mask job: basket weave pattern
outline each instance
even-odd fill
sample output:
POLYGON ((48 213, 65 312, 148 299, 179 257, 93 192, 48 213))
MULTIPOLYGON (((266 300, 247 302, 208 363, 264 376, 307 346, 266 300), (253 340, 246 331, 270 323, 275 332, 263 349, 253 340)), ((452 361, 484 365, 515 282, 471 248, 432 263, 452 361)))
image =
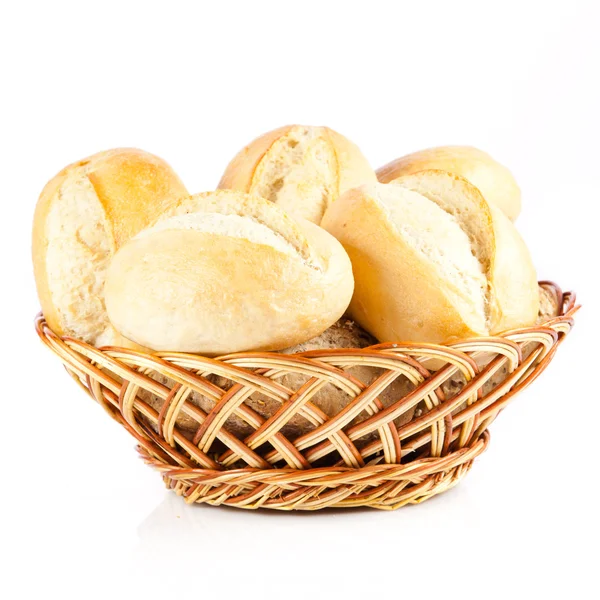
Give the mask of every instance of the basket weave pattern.
POLYGON ((554 284, 543 282, 557 297, 561 307, 560 315, 538 326, 508 332, 500 336, 467 340, 445 345, 423 344, 383 344, 363 349, 313 351, 295 355, 259 352, 238 353, 214 359, 191 354, 164 352, 149 354, 121 348, 98 349, 77 340, 59 337, 48 328, 41 314, 36 319, 36 329, 43 342, 58 356, 74 379, 116 420, 136 438, 142 458, 161 473, 167 485, 188 502, 231 505, 244 508, 305 509, 364 506, 387 509, 420 502, 455 485, 469 470, 475 458, 485 450, 489 439, 487 428, 501 410, 543 371, 570 330, 577 307, 573 293, 562 294, 554 284), (336 415, 327 415, 310 399, 328 383, 347 394, 348 402, 336 415), (378 396, 399 377, 412 383, 412 391, 384 407, 378 396), (246 400, 258 393, 277 402, 278 409, 267 419, 252 408, 246 400), (343 369, 358 365, 377 370, 378 376, 368 386, 343 369), (307 432, 291 439, 281 429, 297 415, 310 425, 307 432), (241 440, 228 425, 235 417, 253 432, 241 440), (290 389, 280 382, 288 374, 304 375, 299 389, 290 389), (189 400, 194 392, 212 401, 208 412, 189 400), (180 415, 195 424, 193 434, 179 428, 180 415), (448 394, 448 382, 459 376, 464 384, 448 394), (228 385, 218 386, 214 381, 226 381, 228 385), (397 420, 408 413, 411 419, 397 420))

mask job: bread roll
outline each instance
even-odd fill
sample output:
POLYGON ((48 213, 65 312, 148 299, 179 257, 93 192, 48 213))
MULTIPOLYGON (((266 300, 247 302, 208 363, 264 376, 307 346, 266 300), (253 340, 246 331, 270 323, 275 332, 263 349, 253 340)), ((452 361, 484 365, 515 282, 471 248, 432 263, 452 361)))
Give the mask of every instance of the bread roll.
POLYGON ((435 204, 417 193, 397 185, 374 184, 350 190, 326 211, 322 226, 342 242, 352 261, 356 287, 349 309, 350 316, 381 341, 419 341, 440 342, 456 337, 462 338, 485 334, 487 330, 484 301, 486 280, 481 264, 472 254, 470 240, 453 218, 435 204))
MULTIPOLYGON (((320 335, 302 344, 283 350, 282 353, 293 354, 315 350, 341 348, 364 348, 379 343, 376 339, 351 320, 341 319, 320 335)), ((349 402, 349 396, 334 385, 328 384, 313 396, 311 401, 329 416, 336 416, 349 402)), ((385 408, 389 406, 415 389, 415 385, 404 376, 400 376, 380 394, 379 398, 385 408)), ((384 369, 360 365, 343 369, 366 385, 369 385, 384 373, 384 369)), ((283 377, 281 382, 291 389, 299 389, 309 378, 305 376, 289 374, 283 377)), ((297 434, 302 434, 309 430, 307 420, 298 417, 291 420, 288 425, 297 428, 297 434)), ((414 407, 396 418, 394 422, 398 427, 410 421, 414 413, 414 407)), ((370 416, 364 411, 353 422, 359 422, 370 416)))
POLYGON ((478 188, 487 202, 499 208, 514 222, 521 211, 521 192, 511 172, 486 153, 476 148, 467 146, 443 146, 420 151, 404 156, 389 163, 377 170, 377 177, 381 183, 387 183, 402 175, 407 175, 430 169, 443 170, 463 177, 478 188))
POLYGON ((117 252, 109 268, 105 289, 107 310, 112 323, 124 336, 152 349, 193 352, 212 355, 255 349, 276 350, 307 340, 323 331, 343 314, 351 298, 353 287, 351 264, 341 245, 329 234, 317 226, 304 220, 294 220, 278 207, 260 198, 234 191, 218 191, 193 196, 189 201, 196 212, 171 217, 142 232, 117 252))
POLYGON ((534 323, 538 308, 537 284, 529 255, 509 222, 487 207, 473 188, 460 178, 435 171, 425 177, 413 178, 404 185, 370 184, 347 192, 327 210, 321 225, 341 241, 352 261, 356 286, 348 314, 381 341, 442 342, 494 333, 507 326, 514 327, 534 323), (516 285, 507 279, 508 264, 515 273, 516 285), (411 189, 409 185, 426 193, 428 197, 411 189))
POLYGON ((167 163, 152 154, 136 149, 116 149, 97 154, 68 166, 55 176, 44 188, 37 204, 34 218, 32 251, 37 290, 46 321, 57 334, 74 337, 95 345, 132 345, 112 328, 106 315, 103 290, 106 270, 113 254, 123 244, 187 194, 185 187, 167 163))
MULTIPOLYGON (((375 339, 353 322, 346 319, 341 319, 321 334, 301 344, 281 351, 286 354, 292 354, 314 350, 333 348, 363 348, 378 343, 375 339)), ((327 384, 312 397, 311 402, 332 418, 349 403, 349 395, 332 384, 327 384)), ((380 396, 380 400, 386 407, 412 391, 416 387, 405 377, 400 375, 380 396)), ((254 393, 244 403, 266 419, 274 415, 281 406, 281 403, 263 394, 254 393)), ((314 425, 302 416, 294 415, 282 429, 282 433, 292 439, 314 429, 314 425)), ((353 376, 368 385, 383 373, 383 369, 368 367, 359 365, 345 369, 353 376)), ((225 425, 228 431, 243 439, 255 430, 235 414, 228 418, 225 425)), ((176 423, 181 431, 192 438, 199 426, 196 420, 180 411, 176 423)), ((295 392, 307 381, 308 377, 298 374, 288 374, 275 380, 295 392)), ((190 402, 208 412, 214 407, 215 401, 193 391, 188 398, 190 402)), ((144 400, 159 412, 164 401, 158 397, 143 390, 139 393, 144 400)), ((208 380, 227 391, 233 384, 232 380, 220 376, 208 375, 208 380)), ((409 421, 414 413, 414 409, 408 411, 396 419, 395 423, 399 426, 409 421)), ((153 376, 162 384, 172 387, 173 382, 164 376, 153 376)), ((358 423, 369 415, 364 411, 354 420, 358 423)))
POLYGON ((377 181, 376 175, 357 146, 338 133, 326 127, 291 125, 267 133, 252 142, 238 153, 226 168, 218 187, 222 189, 231 189, 258 195, 279 205, 289 213, 319 224, 326 208, 343 192, 364 183, 377 181))
POLYGON ((531 325, 535 322, 539 307, 539 294, 536 274, 530 254, 523 240, 514 225, 496 206, 487 204, 479 191, 464 178, 439 170, 428 170, 394 179, 391 183, 398 184, 417 192, 436 204, 454 218, 469 238, 473 252, 481 264, 488 280, 487 303, 489 333, 495 334, 510 329, 531 325))
POLYGON ((559 300, 556 294, 552 289, 543 286, 539 286, 539 296, 540 304, 538 317, 536 324, 542 324, 555 317, 559 316, 561 308, 559 304, 559 300))

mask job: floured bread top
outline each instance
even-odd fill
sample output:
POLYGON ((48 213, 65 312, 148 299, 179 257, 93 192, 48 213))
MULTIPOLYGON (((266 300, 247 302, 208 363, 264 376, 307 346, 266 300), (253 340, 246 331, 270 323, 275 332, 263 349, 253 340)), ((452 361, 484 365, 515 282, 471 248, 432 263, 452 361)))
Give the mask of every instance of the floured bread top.
POLYGON ((418 193, 401 187, 377 184, 367 189, 374 195, 405 242, 434 268, 437 277, 444 285, 455 306, 474 306, 469 317, 474 321, 469 325, 476 331, 487 331, 485 300, 487 287, 487 281, 482 264, 474 255, 470 240, 455 218, 443 210, 436 204, 418 193))
POLYGON ((103 291, 107 266, 114 250, 111 246, 111 238, 106 229, 106 216, 92 184, 84 174, 65 179, 58 191, 58 200, 51 205, 46 223, 47 252, 46 263, 49 289, 53 303, 59 316, 65 335, 77 338, 95 345, 101 345, 111 342, 110 333, 111 328, 104 306, 103 291))
MULTIPOLYGON (((225 216, 236 216, 246 221, 246 225, 242 225, 240 220, 219 220, 224 235, 231 235, 235 237, 243 237, 242 231, 247 232, 251 226, 258 237, 256 241, 268 230, 279 239, 279 244, 286 242, 308 266, 322 270, 324 266, 322 258, 309 243, 297 220, 291 217, 279 206, 267 201, 261 197, 237 191, 225 189, 191 195, 180 202, 178 206, 164 216, 159 222, 165 219, 180 215, 201 214, 211 214, 225 216), (255 227, 262 224, 262 229, 255 227), (232 233, 227 233, 228 227, 232 233), (238 234, 233 233, 237 228, 238 234)), ((197 226, 209 228, 208 221, 202 221, 206 224, 197 226)))
POLYGON ((262 197, 281 206, 285 210, 319 224, 326 209, 339 193, 338 164, 334 148, 325 129, 321 127, 295 126, 287 133, 276 140, 265 154, 259 163, 254 174, 249 192, 262 197))
POLYGON ((469 238, 473 252, 482 264, 486 273, 491 270, 495 251, 494 231, 490 209, 480 192, 465 179, 459 176, 440 170, 425 170, 415 174, 402 176, 390 182, 414 191, 425 197, 436 204, 443 210, 454 217, 459 225, 469 238))
POLYGON ((479 190, 488 203, 496 204, 513 222, 521 211, 521 192, 512 174, 506 167, 499 163, 488 154, 476 148, 468 146, 444 146, 425 149, 399 158, 381 167, 377 173, 380 182, 387 183, 401 175, 413 174, 424 170, 438 169, 450 172, 464 177, 479 190))
POLYGON ((109 345, 132 346, 132 342, 126 340, 112 327, 105 310, 104 291, 106 272, 117 248, 142 229, 155 221, 157 216, 178 202, 187 192, 181 181, 169 166, 160 158, 135 148, 117 148, 96 154, 68 165, 46 184, 39 197, 35 211, 32 236, 32 256, 38 294, 47 323, 57 334, 76 338, 97 346, 109 345))
POLYGON ((162 220, 154 226, 139 233, 135 238, 142 238, 160 231, 181 229, 198 231, 215 235, 220 235, 242 239, 255 243, 269 246, 289 256, 298 256, 296 249, 289 241, 265 225, 250 218, 234 214, 210 213, 193 213, 182 215, 178 215, 162 220))

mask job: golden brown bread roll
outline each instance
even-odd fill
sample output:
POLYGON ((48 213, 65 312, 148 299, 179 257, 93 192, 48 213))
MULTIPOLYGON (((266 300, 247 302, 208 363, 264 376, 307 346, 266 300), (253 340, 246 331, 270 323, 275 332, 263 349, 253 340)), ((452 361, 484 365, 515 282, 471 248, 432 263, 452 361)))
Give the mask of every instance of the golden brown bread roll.
POLYGON ((493 334, 506 330, 534 324, 539 306, 539 295, 536 273, 527 247, 514 225, 502 211, 495 206, 485 202, 479 190, 462 177, 438 170, 428 170, 394 179, 390 183, 397 184, 417 192, 436 204, 455 219, 470 240, 473 253, 479 261, 488 280, 488 289, 486 295, 489 332, 493 334))
POLYGON ((256 349, 275 350, 305 341, 323 331, 344 313, 352 295, 353 281, 350 261, 339 242, 324 230, 306 220, 293 220, 279 207, 261 198, 237 192, 222 190, 193 196, 181 205, 180 210, 191 204, 194 212, 164 219, 135 237, 116 253, 109 268, 105 288, 106 306, 111 322, 124 336, 152 349, 191 352, 213 355, 256 349))
POLYGON ((389 163, 377 170, 378 179, 382 183, 387 183, 403 175, 409 175, 420 171, 432 169, 446 171, 463 177, 480 190, 487 202, 499 208, 514 222, 521 211, 521 192, 511 172, 486 153, 476 148, 467 146, 443 146, 423 150, 399 158, 389 163))
POLYGON ((291 125, 269 132, 254 140, 233 158, 222 177, 218 187, 222 189, 231 189, 258 195, 278 204, 289 213, 319 224, 326 208, 343 192, 364 183, 377 181, 376 175, 357 146, 338 133, 326 127, 291 125))
POLYGON ((97 154, 68 166, 53 178, 44 188, 37 204, 34 218, 32 248, 34 269, 38 293, 44 315, 49 325, 57 334, 78 338, 95 345, 132 345, 111 327, 105 311, 103 290, 106 270, 115 251, 134 235, 154 221, 162 213, 174 205, 178 199, 188 195, 184 185, 166 162, 152 154, 136 149, 116 149, 97 154))
POLYGON ((503 329, 530 325, 535 321, 539 303, 535 273, 529 254, 509 220, 483 202, 476 189, 460 177, 433 171, 425 176, 414 177, 403 184, 376 184, 361 186, 342 195, 326 212, 321 225, 341 241, 351 258, 355 280, 355 290, 348 314, 381 341, 410 341, 441 342, 498 332, 503 329))

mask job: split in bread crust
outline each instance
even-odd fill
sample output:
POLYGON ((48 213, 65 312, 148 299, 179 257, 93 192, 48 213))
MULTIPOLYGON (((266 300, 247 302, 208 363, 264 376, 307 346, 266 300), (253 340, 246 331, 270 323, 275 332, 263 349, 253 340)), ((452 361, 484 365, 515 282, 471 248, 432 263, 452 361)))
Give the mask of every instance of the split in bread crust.
POLYGON ((327 207, 338 193, 337 160, 331 142, 322 128, 295 127, 275 141, 258 165, 253 178, 250 192, 276 203, 284 209, 316 223, 320 221, 327 207), (298 202, 298 197, 302 198, 302 202, 298 202))
POLYGON ((491 334, 533 324, 538 310, 537 277, 529 251, 514 225, 498 207, 485 202, 479 190, 462 177, 439 170, 428 170, 394 179, 389 183, 401 185, 419 193, 453 216, 470 240, 473 253, 481 263, 488 282, 486 290, 486 306, 488 329, 491 334))
POLYGON ((415 152, 392 161, 377 170, 377 177, 381 183, 388 183, 403 175, 409 175, 426 170, 441 170, 463 177, 478 189, 487 202, 501 209, 510 220, 515 221, 521 211, 521 192, 511 172, 485 152, 471 146, 441 146, 415 152))
POLYGON ((281 128, 263 135, 255 140, 236 155, 227 168, 219 184, 219 188, 237 190, 260 196, 279 205, 289 213, 319 224, 326 209, 345 190, 363 183, 376 181, 375 173, 357 147, 341 135, 326 127, 315 127, 294 125, 281 128))
POLYGON ((142 150, 124 148, 102 152, 68 166, 48 182, 41 194, 35 211, 32 244, 33 263, 38 293, 45 318, 52 329, 58 334, 77 338, 97 346, 110 345, 135 345, 119 335, 110 324, 104 306, 104 282, 107 269, 113 254, 122 244, 176 204, 179 198, 187 196, 187 192, 181 181, 165 161, 142 150))

